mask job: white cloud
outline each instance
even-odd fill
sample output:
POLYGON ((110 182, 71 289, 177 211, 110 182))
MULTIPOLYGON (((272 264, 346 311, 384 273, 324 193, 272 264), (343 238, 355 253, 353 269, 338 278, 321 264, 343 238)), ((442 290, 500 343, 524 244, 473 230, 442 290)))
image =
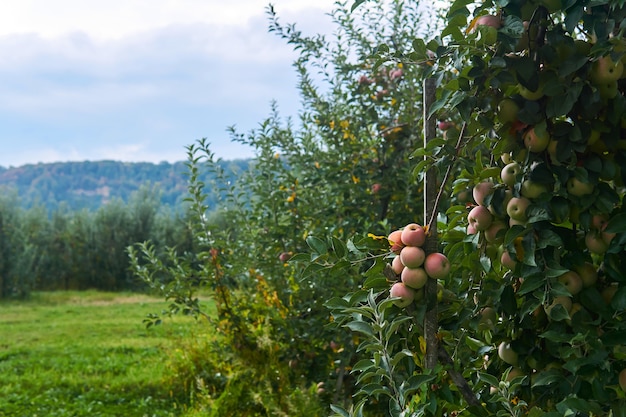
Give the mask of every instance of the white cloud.
MULTIPOLYGON (((207 137, 219 156, 227 158, 252 156, 250 150, 229 141, 226 126, 237 125, 243 132, 255 127, 269 114, 270 101, 276 99, 281 109, 295 110, 299 104, 296 83, 297 78, 291 64, 296 55, 285 41, 267 32, 268 19, 261 14, 250 14, 244 25, 228 25, 173 18, 166 26, 149 25, 143 30, 130 31, 124 36, 100 38, 92 30, 82 31, 82 26, 71 27, 75 32, 54 33, 50 29, 31 34, 26 24, 23 32, 0 36, 0 146, 0 166, 63 160, 104 159, 170 161, 185 159, 184 147, 199 138, 207 137)), ((320 9, 316 19, 309 9, 304 11, 294 6, 298 1, 288 0, 285 8, 276 6, 282 23, 306 21, 316 31, 330 27, 330 19, 320 9)), ((0 16, 6 16, 7 4, 0 6, 0 16)), ((39 2, 25 1, 31 8, 39 2)), ((141 2, 128 1, 136 8, 141 2)), ((170 5, 177 2, 153 2, 170 5)), ((66 6, 73 2, 57 1, 66 6)), ((42 17, 34 14, 35 23, 42 17)))

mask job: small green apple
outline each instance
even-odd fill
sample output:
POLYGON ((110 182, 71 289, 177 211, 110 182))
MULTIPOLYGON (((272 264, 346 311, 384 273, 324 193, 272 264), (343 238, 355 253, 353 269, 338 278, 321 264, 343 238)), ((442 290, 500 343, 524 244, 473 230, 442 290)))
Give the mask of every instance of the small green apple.
POLYGON ((510 342, 501 342, 498 348, 498 355, 502 361, 508 364, 513 366, 517 365, 518 361, 518 355, 511 346, 510 342))
POLYGON ((512 219, 520 221, 526 221, 528 218, 526 212, 531 203, 529 199, 525 197, 512 197, 507 206, 507 213, 510 217, 512 219))
POLYGON ((522 173, 522 167, 516 162, 511 162, 501 169, 501 178, 503 183, 511 187, 514 185, 517 180, 518 176, 522 173))
POLYGON ((575 177, 571 177, 567 182, 566 186, 569 194, 575 196, 580 197, 591 194, 594 190, 594 185, 589 182, 584 182, 580 180, 575 177))
POLYGON ((583 281, 579 274, 573 271, 568 271, 557 278, 558 281, 563 284, 571 295, 576 295, 582 290, 583 286, 583 281))
POLYGON ((520 109, 518 104, 514 100, 510 98, 504 98, 499 102, 497 110, 497 116, 500 122, 504 124, 514 122, 518 120, 518 114, 520 109))
POLYGON ((522 196, 531 199, 535 199, 539 197, 548 191, 548 187, 542 184, 529 180, 525 180, 522 184, 520 192, 522 196))

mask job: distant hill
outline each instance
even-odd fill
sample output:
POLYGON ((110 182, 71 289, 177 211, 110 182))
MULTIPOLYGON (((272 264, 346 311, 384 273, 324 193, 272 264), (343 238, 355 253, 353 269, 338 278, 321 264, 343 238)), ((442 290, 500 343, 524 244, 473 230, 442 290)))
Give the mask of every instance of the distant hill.
MULTIPOLYGON (((113 161, 87 161, 83 162, 41 163, 8 168, 0 167, 0 191, 4 194, 13 192, 17 194, 20 205, 27 208, 37 205, 43 205, 51 212, 62 206, 71 210, 79 210, 83 209, 94 210, 114 199, 128 200, 131 195, 143 186, 155 187, 161 194, 161 204, 177 208, 186 196, 187 189, 186 162, 166 163, 133 163, 113 161)), ((224 170, 234 177, 248 168, 249 160, 222 161, 224 170)), ((208 184, 211 179, 207 173, 202 180, 208 184)), ((217 199, 216 195, 209 198, 209 205, 217 199)))

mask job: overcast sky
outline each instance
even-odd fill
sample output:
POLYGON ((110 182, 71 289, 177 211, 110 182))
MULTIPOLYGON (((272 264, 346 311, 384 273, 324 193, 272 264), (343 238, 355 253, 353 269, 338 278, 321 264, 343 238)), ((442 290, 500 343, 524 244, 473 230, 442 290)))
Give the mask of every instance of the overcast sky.
MULTIPOLYGON (((208 138, 216 155, 228 159, 251 156, 251 150, 230 142, 226 128, 235 124, 240 131, 247 132, 269 115, 271 100, 276 100, 283 115, 294 114, 299 104, 295 73, 291 65, 296 55, 285 42, 267 31, 266 0, 21 0, 0 2, 0 167, 19 166, 27 163, 113 159, 127 161, 176 161, 185 159, 185 146, 203 137, 208 138)), ((272 0, 281 23, 295 23, 306 34, 329 33, 334 29, 328 14, 333 8, 334 0, 272 0)))

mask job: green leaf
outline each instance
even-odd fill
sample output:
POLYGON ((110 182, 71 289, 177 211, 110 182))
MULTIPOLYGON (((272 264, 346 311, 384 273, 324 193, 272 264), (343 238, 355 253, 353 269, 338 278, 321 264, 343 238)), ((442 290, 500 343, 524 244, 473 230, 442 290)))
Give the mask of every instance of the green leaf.
POLYGON ((367 0, 355 0, 351 7, 350 11, 351 13, 355 11, 360 5, 366 1, 367 0))
POLYGON ((372 328, 369 324, 365 322, 360 320, 356 320, 349 323, 344 326, 344 327, 348 327, 350 329, 355 332, 361 333, 371 337, 375 336, 372 328))
MULTIPOLYGON (((333 405, 331 403, 330 407, 334 414, 330 416, 333 417, 350 417, 349 413, 346 410, 339 406, 333 405)), ((363 1, 365 0, 360 0, 363 1)))
POLYGON ((609 221, 606 227, 605 231, 611 233, 617 233, 626 232, 626 212, 622 212, 612 217, 609 221))
POLYGON ((328 248, 326 242, 323 240, 314 236, 309 236, 305 239, 307 244, 315 253, 320 254, 325 254, 328 252, 328 248))
POLYGON ((545 286, 546 281, 544 276, 539 274, 529 276, 525 278, 518 291, 518 295, 523 295, 531 292, 541 287, 545 286))
POLYGON ((494 387, 498 387, 499 385, 499 379, 494 376, 493 375, 482 372, 478 372, 478 378, 482 381, 489 385, 494 387))
POLYGON ((619 288, 613 297, 612 301, 611 302, 611 307, 612 307, 617 311, 621 311, 626 310, 626 286, 620 286, 619 288))
POLYGON ((547 386, 559 381, 562 380, 563 376, 561 371, 557 369, 551 369, 539 372, 533 380, 532 386, 535 387, 543 386, 547 386))

